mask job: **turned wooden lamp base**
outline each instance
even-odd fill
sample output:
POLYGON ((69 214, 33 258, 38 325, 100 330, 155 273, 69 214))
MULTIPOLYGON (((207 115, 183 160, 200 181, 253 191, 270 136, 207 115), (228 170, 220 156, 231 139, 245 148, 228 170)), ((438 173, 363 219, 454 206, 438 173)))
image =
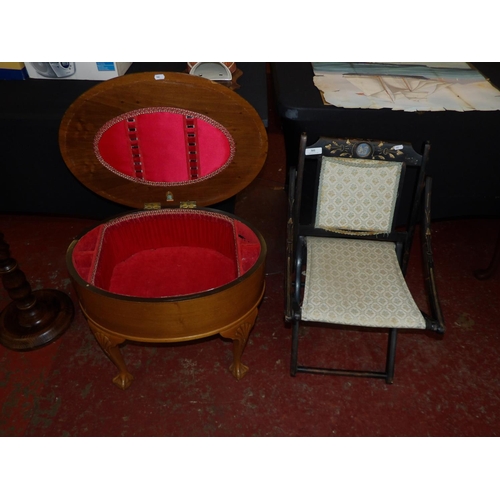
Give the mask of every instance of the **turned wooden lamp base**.
POLYGON ((11 257, 8 245, 5 241, 2 233, 0 233, 0 274, 3 286, 13 301, 5 307, 0 316, 0 343, 11 350, 29 350, 41 347, 51 342, 57 338, 70 326, 74 313, 73 303, 67 295, 57 290, 48 289, 33 291, 24 274, 20 269, 16 260, 11 257))
POLYGON ((31 293, 37 301, 30 310, 20 310, 15 302, 11 302, 2 312, 0 318, 0 343, 11 350, 29 350, 41 347, 57 339, 70 325, 73 318, 74 310, 72 301, 68 296, 57 290, 38 290, 31 293))

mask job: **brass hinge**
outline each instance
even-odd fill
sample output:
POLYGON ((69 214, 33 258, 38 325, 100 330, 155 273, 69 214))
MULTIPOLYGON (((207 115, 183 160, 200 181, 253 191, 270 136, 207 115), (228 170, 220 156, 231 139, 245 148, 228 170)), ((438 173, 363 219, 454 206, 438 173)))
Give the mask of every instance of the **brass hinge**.
POLYGON ((196 208, 196 201, 181 201, 179 206, 181 207, 179 208, 196 208))
POLYGON ((144 203, 144 209, 147 210, 152 210, 161 209, 161 203, 157 202, 152 202, 148 203, 144 203))

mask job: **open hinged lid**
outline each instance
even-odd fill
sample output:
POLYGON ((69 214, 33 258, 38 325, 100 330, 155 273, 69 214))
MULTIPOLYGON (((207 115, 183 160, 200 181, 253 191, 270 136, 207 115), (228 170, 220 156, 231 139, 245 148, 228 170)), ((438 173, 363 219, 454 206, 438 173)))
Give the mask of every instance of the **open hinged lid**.
POLYGON ((115 202, 136 208, 155 207, 177 207, 181 204, 193 201, 198 206, 209 206, 229 198, 247 186, 257 175, 265 162, 267 151, 267 135, 260 116, 249 103, 229 88, 201 77, 179 73, 151 73, 125 75, 100 83, 80 96, 69 108, 63 117, 59 133, 59 144, 64 161, 73 174, 86 186, 98 194, 115 202))

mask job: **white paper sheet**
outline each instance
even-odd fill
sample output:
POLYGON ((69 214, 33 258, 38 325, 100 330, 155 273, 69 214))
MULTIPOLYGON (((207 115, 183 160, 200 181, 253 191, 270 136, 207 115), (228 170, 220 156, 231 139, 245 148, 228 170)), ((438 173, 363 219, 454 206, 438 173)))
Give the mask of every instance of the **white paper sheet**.
POLYGON ((411 112, 420 111, 465 111, 478 110, 483 111, 500 110, 500 91, 492 85, 476 70, 464 63, 313 63, 315 85, 321 92, 326 103, 345 108, 379 109, 386 108, 411 112))

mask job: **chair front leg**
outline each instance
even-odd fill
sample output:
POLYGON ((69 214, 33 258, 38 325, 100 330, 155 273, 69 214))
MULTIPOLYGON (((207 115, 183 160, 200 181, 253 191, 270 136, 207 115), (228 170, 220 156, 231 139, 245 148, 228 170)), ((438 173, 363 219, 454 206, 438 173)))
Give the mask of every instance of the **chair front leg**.
POLYGON ((292 338, 291 357, 291 361, 290 372, 291 376, 295 377, 297 372, 298 358, 298 344, 299 324, 299 320, 294 318, 292 325, 292 338))
POLYGON ((386 373, 386 380, 385 378, 387 384, 392 384, 394 379, 395 359, 397 340, 397 329, 392 329, 389 331, 387 352, 386 367, 385 371, 386 373))

